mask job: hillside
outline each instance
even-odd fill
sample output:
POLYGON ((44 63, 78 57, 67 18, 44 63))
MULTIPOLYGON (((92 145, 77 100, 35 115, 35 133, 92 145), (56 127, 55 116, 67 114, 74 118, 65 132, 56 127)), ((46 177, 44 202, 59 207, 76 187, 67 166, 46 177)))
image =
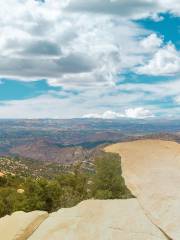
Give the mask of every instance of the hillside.
POLYGON ((180 130, 178 121, 159 120, 159 122, 151 120, 152 121, 123 119, 120 120, 85 119, 53 120, 26 120, 0 120, 0 157, 5 157, 10 158, 19 157, 25 165, 24 160, 28 160, 28 165, 32 160, 34 167, 37 163, 37 168, 38 170, 41 163, 44 167, 44 164, 70 165, 76 163, 77 161, 84 162, 92 162, 95 156, 99 154, 100 149, 107 145, 118 142, 130 141, 144 138, 170 140, 180 142, 180 136, 179 132, 180 130))
POLYGON ((90 151, 86 150, 81 147, 60 147, 55 144, 52 143, 44 140, 38 140, 38 141, 28 144, 18 146, 11 149, 10 150, 10 154, 26 158, 33 159, 46 162, 53 162, 63 164, 69 164, 73 163, 77 161, 82 161, 87 159, 90 158, 90 151))
POLYGON ((180 141, 180 134, 179 121, 164 121, 166 120, 152 121, 123 119, 119 120, 83 119, 55 120, 26 120, 0 120, 0 156, 13 156, 17 155, 21 157, 26 157, 31 159, 56 162, 67 163, 76 161, 79 156, 80 160, 90 154, 91 156, 91 151, 96 150, 96 148, 105 144, 109 144, 118 142, 129 141, 145 137, 166 139, 180 141))

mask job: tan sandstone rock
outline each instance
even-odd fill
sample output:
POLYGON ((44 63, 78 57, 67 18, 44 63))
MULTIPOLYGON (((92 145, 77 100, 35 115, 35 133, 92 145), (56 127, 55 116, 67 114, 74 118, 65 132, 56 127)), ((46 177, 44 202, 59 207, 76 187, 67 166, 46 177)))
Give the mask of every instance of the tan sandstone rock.
POLYGON ((16 212, 14 213, 10 216, 8 215, 0 219, 0 239, 3 240, 26 240, 36 229, 48 216, 48 213, 41 211, 35 211, 33 212, 28 213, 20 212, 16 212))
POLYGON ((62 209, 57 212, 50 215, 40 226, 33 234, 28 240, 98 240, 163 240, 167 239, 161 231, 152 224, 145 215, 136 199, 131 199, 127 200, 88 200, 81 203, 75 207, 67 209, 62 209))
POLYGON ((138 141, 115 144, 105 148, 106 151, 119 153, 121 156, 123 174, 128 187, 138 199, 147 216, 151 219, 153 223, 163 230, 169 237, 169 239, 180 240, 180 144, 173 142, 157 140, 140 140, 138 141))

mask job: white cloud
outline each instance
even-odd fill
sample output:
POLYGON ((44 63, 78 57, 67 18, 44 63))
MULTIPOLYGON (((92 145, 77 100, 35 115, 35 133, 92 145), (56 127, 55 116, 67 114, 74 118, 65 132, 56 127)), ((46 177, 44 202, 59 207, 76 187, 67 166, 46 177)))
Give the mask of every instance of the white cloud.
POLYGON ((123 85, 119 87, 119 91, 132 91, 138 95, 144 93, 144 100, 153 100, 160 101, 164 98, 169 97, 167 98, 175 97, 180 95, 180 79, 175 79, 177 80, 173 80, 158 82, 153 84, 151 83, 143 83, 135 84, 131 83, 131 84, 128 83, 123 85))
POLYGON ((69 11, 82 12, 88 12, 96 14, 107 14, 118 15, 119 17, 131 19, 138 19, 147 17, 151 17, 155 19, 157 21, 161 20, 161 17, 158 17, 158 13, 166 11, 169 11, 179 16, 180 12, 180 7, 179 0, 127 0, 103 0, 103 4, 101 0, 93 0, 86 2, 88 1, 80 0, 70 0, 68 6, 67 4, 67 8, 69 11))
POLYGON ((115 112, 111 111, 107 111, 101 114, 97 113, 95 113, 86 114, 82 117, 85 118, 95 118, 110 119, 114 119, 118 118, 123 117, 123 114, 122 114, 115 112))
POLYGON ((1 118, 25 118, 29 119, 33 118, 37 119, 38 118, 69 118, 77 116, 79 116, 83 113, 81 108, 75 109, 72 108, 73 104, 74 98, 60 98, 54 97, 50 95, 42 95, 42 96, 30 99, 23 100, 19 101, 17 100, 0 102, 0 114, 1 118), (67 109, 71 109, 68 112, 67 109))
MULTIPOLYGON (((49 84, 66 86, 66 88, 72 87, 85 87, 91 85, 94 87, 113 86, 118 78, 117 75, 123 71, 144 63, 144 55, 146 51, 151 55, 162 43, 162 39, 155 34, 151 34, 139 43, 139 36, 146 36, 150 33, 128 19, 146 16, 158 16, 152 9, 158 9, 164 11, 163 3, 160 1, 149 0, 145 2, 141 0, 115 1, 105 0, 103 3, 99 0, 93 0, 90 2, 79 0, 46 0, 44 4, 41 4, 36 1, 30 0, 16 1, 18 0, 7 0, 2 2, 0 12, 0 26, 1 30, 0 43, 0 73, 1 77, 8 77, 30 81, 39 78, 47 78, 49 84), (91 13, 97 9, 98 13, 92 17, 91 13), (133 9, 137 7, 137 12, 133 9), (72 12, 68 12, 71 8, 72 12), (101 15, 101 12, 106 13, 101 15)), ((139 72, 145 71, 146 64, 143 68, 139 68, 139 72)))
POLYGON ((107 15, 101 16, 97 15, 93 17, 93 22, 91 15, 79 13, 77 15, 64 11, 63 5, 67 5, 68 1, 47 0, 44 4, 40 4, 36 1, 30 0, 19 1, 15 0, 2 1, 0 12, 0 26, 1 30, 0 37, 0 77, 8 77, 30 81, 39 78, 47 78, 49 84, 64 85, 68 88, 71 86, 69 82, 73 81, 73 86, 78 87, 87 84, 87 86, 91 85, 95 87, 105 85, 113 85, 117 78, 117 74, 125 68, 131 67, 142 61, 141 48, 138 43, 137 36, 147 34, 147 31, 140 27, 136 24, 129 21, 120 19, 116 16, 112 17, 107 15))
MULTIPOLYGON (((129 20, 136 14, 140 17, 147 15, 158 16, 152 10, 164 3, 151 0, 145 1, 140 0, 118 1, 105 0, 103 3, 99 0, 93 0, 89 2, 80 0, 47 0, 44 4, 40 4, 36 1, 30 0, 16 1, 18 0, 7 0, 2 2, 0 12, 0 26, 1 30, 0 43, 0 75, 3 77, 8 77, 30 81, 39 78, 47 78, 49 84, 56 85, 62 85, 67 88, 84 86, 84 88, 94 87, 113 86, 118 78, 117 74, 127 69, 132 69, 137 65, 144 63, 144 53, 147 52, 151 55, 155 50, 162 45, 162 39, 155 34, 151 34, 146 38, 138 42, 139 36, 146 36, 150 33, 129 20), (97 9, 99 14, 93 16, 89 13, 97 9), (133 9, 137 6, 137 12, 133 9), (67 12, 68 9, 74 12, 67 12), (102 10, 105 14, 101 15, 102 10)), ((145 72, 145 67, 150 68, 156 64, 150 61, 149 65, 139 68, 139 72, 145 72)), ((157 9, 164 9, 162 6, 157 9)))
POLYGON ((86 111, 93 112, 102 111, 105 118, 112 117, 144 116, 146 108, 140 109, 136 107, 142 99, 146 99, 155 96, 158 100, 168 94, 178 95, 178 83, 175 88, 172 84, 154 86, 147 84, 129 84, 124 83, 117 87, 116 82, 126 70, 136 70, 138 74, 159 75, 168 75, 178 73, 179 69, 179 53, 171 43, 164 47, 163 38, 131 21, 131 19, 140 19, 147 16, 157 21, 163 20, 159 12, 169 11, 179 15, 179 0, 117 0, 113 1, 107 0, 93 0, 89 1, 81 0, 46 0, 44 5, 32 0, 7 0, 1 1, 0 16, 0 76, 26 81, 30 81, 45 78, 50 85, 62 86, 66 89, 77 89, 81 92, 79 96, 67 99, 59 99, 49 96, 29 100, 6 102, 0 109, 1 116, 11 117, 13 111, 14 117, 22 117, 22 111, 24 117, 75 117, 82 116, 86 111), (118 109, 124 109, 125 105, 132 108, 118 114, 118 109), (120 92, 116 94, 122 87, 122 90, 130 89, 131 93, 120 92), (114 109, 114 111, 106 112, 106 109, 114 109), (145 92, 149 91, 151 95, 147 96, 145 92), (162 87, 163 90, 157 89, 162 87))
POLYGON ((174 99, 175 103, 179 105, 180 105, 180 95, 177 95, 174 99))
POLYGON ((165 10, 170 12, 178 16, 180 16, 180 1, 178 0, 158 0, 160 6, 162 10, 165 10))
POLYGON ((155 21, 153 22, 159 22, 164 20, 164 17, 163 16, 158 14, 159 13, 155 13, 151 15, 153 16, 149 17, 153 20, 155 21))
POLYGON ((156 52, 151 60, 146 64, 142 66, 136 68, 137 73, 142 74, 158 76, 159 75, 171 75, 180 72, 180 54, 175 48, 173 44, 169 44, 161 48, 156 52))
POLYGON ((140 45, 144 48, 146 49, 144 50, 150 50, 150 51, 154 50, 158 50, 156 49, 158 48, 163 44, 163 40, 162 38, 157 36, 157 34, 153 33, 151 34, 147 37, 143 39, 140 43, 140 45))
POLYGON ((111 111, 107 111, 101 114, 97 113, 93 113, 87 114, 82 117, 86 118, 95 118, 110 119, 127 118, 138 119, 142 119, 154 117, 154 116, 151 112, 151 111, 142 107, 138 107, 136 108, 132 108, 126 109, 124 113, 120 113, 111 111))
POLYGON ((142 107, 138 107, 136 108, 132 108, 125 110, 125 112, 124 116, 128 117, 129 118, 136 118, 143 119, 153 117, 155 116, 151 113, 151 111, 142 107))
POLYGON ((86 2, 88 1, 80 0, 70 0, 68 6, 67 4, 67 8, 69 11, 80 12, 88 12, 97 14, 108 14, 117 15, 124 18, 138 19, 150 15, 151 11, 155 11, 158 6, 158 2, 154 1, 131 0, 127 1, 123 0, 104 0, 102 4, 102 0, 93 0, 86 2))
POLYGON ((135 107, 143 97, 143 100, 145 97, 143 93, 132 93, 130 94, 117 92, 114 96, 114 86, 110 89, 102 89, 101 93, 99 93, 99 89, 89 88, 89 89, 78 94, 68 94, 68 92, 62 92, 58 93, 50 92, 48 94, 39 96, 35 98, 23 100, 0 101, 0 114, 1 118, 22 118, 22 116, 25 118, 71 118, 78 117, 91 113, 105 112, 103 116, 105 118, 111 118, 124 117, 128 114, 123 110, 125 105, 127 106, 131 105, 132 108, 137 108, 135 107), (107 111, 107 109, 111 109, 113 106, 113 111, 107 111), (119 109, 121 110, 119 113, 119 109), (113 93, 113 95, 110 94, 113 93))

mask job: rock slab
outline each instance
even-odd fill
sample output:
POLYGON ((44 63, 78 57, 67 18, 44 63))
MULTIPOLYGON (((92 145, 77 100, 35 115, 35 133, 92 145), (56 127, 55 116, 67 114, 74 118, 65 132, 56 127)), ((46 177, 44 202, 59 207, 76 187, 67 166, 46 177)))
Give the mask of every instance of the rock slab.
POLYGON ((88 200, 81 203, 75 207, 68 209, 62 209, 57 212, 50 215, 40 226, 32 235, 28 240, 61 240, 59 239, 68 240, 139 240, 163 240, 167 239, 161 231, 153 225, 145 215, 136 199, 129 199, 127 200, 88 200))
POLYGON ((35 211, 33 212, 28 213, 22 212, 17 212, 13 213, 10 217, 9 215, 4 217, 0 219, 0 239, 5 240, 26 240, 48 216, 48 213, 41 211, 35 211))
POLYGON ((165 233, 166 233, 169 239, 178 240, 180 239, 180 144, 174 142, 158 140, 141 140, 137 141, 116 144, 106 147, 105 150, 109 152, 114 152, 120 154, 121 158, 123 176, 128 187, 137 198, 149 219, 165 233))

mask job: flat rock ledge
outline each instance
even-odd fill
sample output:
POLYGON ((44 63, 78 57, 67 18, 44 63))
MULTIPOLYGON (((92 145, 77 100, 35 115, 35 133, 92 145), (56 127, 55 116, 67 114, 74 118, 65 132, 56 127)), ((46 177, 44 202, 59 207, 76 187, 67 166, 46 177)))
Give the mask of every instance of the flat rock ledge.
POLYGON ((114 144, 105 148, 105 151, 117 153, 121 156, 121 160, 122 172, 127 186, 136 197, 147 217, 167 235, 172 240, 180 240, 180 144, 171 141, 153 140, 139 140, 136 141, 114 144))
POLYGON ((28 239, 28 238, 39 226, 48 216, 48 213, 41 211, 35 211, 33 212, 26 213, 22 212, 16 212, 14 213, 10 216, 6 216, 0 219, 0 239, 5 240, 23 240, 28 239))
POLYGON ((63 209, 48 215, 46 212, 36 211, 30 213, 18 212, 15 213, 10 216, 6 216, 0 219, 0 239, 7 240, 61 240, 59 239, 68 240, 146 240, 167 240, 166 236, 147 218, 136 199, 130 199, 126 200, 89 200, 82 202, 73 208, 63 209))

